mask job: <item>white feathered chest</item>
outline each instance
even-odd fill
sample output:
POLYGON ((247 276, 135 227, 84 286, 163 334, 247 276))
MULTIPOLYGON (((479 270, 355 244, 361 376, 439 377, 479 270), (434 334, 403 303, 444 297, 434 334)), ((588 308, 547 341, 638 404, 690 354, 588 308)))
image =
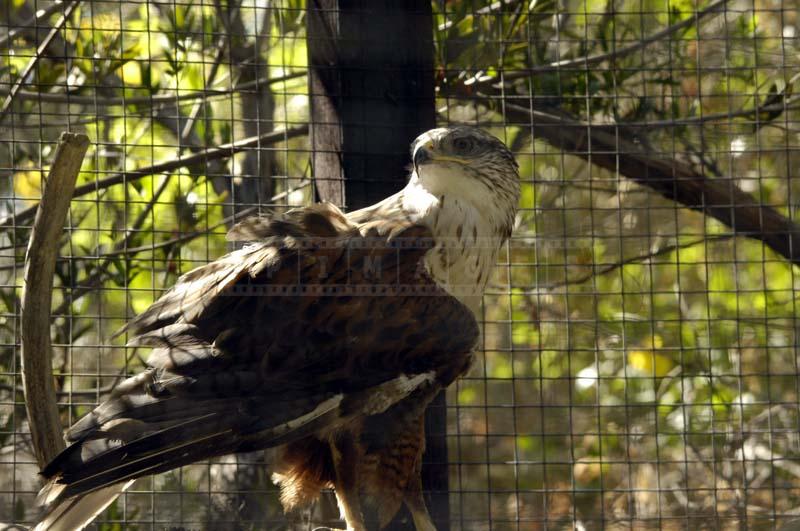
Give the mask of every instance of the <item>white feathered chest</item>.
POLYGON ((497 216, 488 216, 476 208, 468 201, 453 195, 434 196, 412 181, 403 192, 403 209, 413 217, 430 227, 436 243, 426 256, 425 265, 428 272, 443 288, 473 310, 478 311, 483 293, 497 259, 500 247, 505 240, 504 230, 494 222, 497 216))

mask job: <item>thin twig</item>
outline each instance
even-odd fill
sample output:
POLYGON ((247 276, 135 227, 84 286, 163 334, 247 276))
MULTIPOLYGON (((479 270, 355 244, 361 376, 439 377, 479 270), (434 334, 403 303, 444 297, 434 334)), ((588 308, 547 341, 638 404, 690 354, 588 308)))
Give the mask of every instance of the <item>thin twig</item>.
MULTIPOLYGON (((203 87, 208 87, 214 83, 218 70, 224 59, 224 55, 227 45, 228 40, 226 36, 221 36, 217 43, 217 53, 206 81, 203 87)), ((181 133, 181 145, 191 137, 199 113, 203 106, 203 101, 196 101, 188 117, 184 128, 181 133)))
MULTIPOLYGON (((125 248, 124 242, 119 242, 111 252, 101 254, 97 257, 86 257, 87 259, 106 258, 98 270, 72 291, 69 299, 64 301, 53 311, 53 315, 61 315, 65 313, 71 304, 80 298, 98 288, 102 283, 104 275, 112 257, 122 255, 128 256, 142 252, 153 251, 159 248, 164 248, 179 243, 185 242, 206 234, 210 231, 256 213, 259 207, 249 207, 231 215, 202 231, 196 231, 158 244, 141 246, 132 248, 125 248)), ((294 191, 309 185, 311 181, 307 181, 290 190, 278 194, 271 198, 271 202, 277 201, 294 191)), ((84 257, 74 257, 71 259, 80 259, 84 257)))
POLYGON ((63 133, 46 183, 29 242, 23 285, 21 317, 22 377, 34 452, 41 469, 64 447, 52 376, 52 352, 50 338, 50 328, 53 278, 60 239, 75 183, 89 144, 88 136, 81 134, 63 133))
POLYGON ((731 234, 709 236, 688 242, 670 245, 660 248, 655 251, 629 257, 615 263, 599 268, 595 267, 590 271, 582 275, 572 278, 568 278, 560 281, 549 283, 541 287, 542 290, 550 290, 568 285, 580 284, 589 280, 594 277, 604 275, 622 267, 635 263, 641 262, 665 255, 677 250, 689 248, 706 242, 723 241, 735 236, 731 234))
POLYGON ((618 123, 622 127, 627 127, 632 129, 639 128, 645 128, 649 129, 702 124, 709 122, 715 122, 737 118, 741 118, 754 117, 759 114, 780 111, 799 110, 800 106, 796 107, 793 104, 800 102, 800 96, 789 98, 782 102, 762 106, 751 109, 743 109, 736 111, 709 114, 685 118, 645 121, 627 121, 618 123))
POLYGON ((60 0, 56 0, 55 2, 46 8, 39 11, 32 17, 22 23, 18 28, 11 31, 5 36, 0 37, 0 48, 4 47, 7 45, 21 33, 28 31, 41 25, 41 23, 55 13, 64 10, 64 4, 60 0))
MULTIPOLYGON (((235 215, 231 215, 201 231, 195 231, 154 244, 150 245, 145 245, 101 253, 98 257, 128 256, 137 254, 143 252, 148 252, 163 248, 167 248, 177 244, 187 242, 201 236, 210 234, 211 231, 234 221, 234 218, 238 219, 244 216, 248 216, 257 212, 258 207, 250 207, 239 212, 235 215)), ((97 257, 85 257, 85 259, 94 259, 97 257)), ((80 259, 84 257, 74 257, 80 259)))
MULTIPOLYGON (((275 143, 306 135, 308 131, 308 125, 302 125, 222 145, 216 148, 201 149, 191 155, 173 160, 161 162, 141 169, 121 172, 97 181, 76 187, 73 194, 73 199, 122 183, 135 181, 156 174, 173 171, 188 166, 226 158, 248 149, 266 144, 275 143)), ((38 207, 38 203, 0 221, 0 228, 15 227, 33 218, 38 207)))
MULTIPOLYGON (((162 181, 133 223, 126 231, 122 239, 114 244, 113 251, 121 251, 127 248, 135 235, 147 219, 161 196, 166 190, 169 184, 169 178, 167 175, 162 181)), ((85 280, 82 286, 76 288, 70 293, 70 297, 63 301, 54 313, 61 314, 65 312, 75 300, 101 285, 108 268, 113 260, 113 254, 105 257, 103 261, 98 267, 96 271, 85 280)), ((189 116, 181 134, 180 145, 184 144, 188 138, 192 135, 198 114, 198 104, 189 116)), ((209 75, 208 83, 212 83, 222 59, 221 50, 209 75)))
MULTIPOLYGON (((212 98, 237 94, 257 86, 270 85, 279 83, 306 76, 306 71, 300 71, 273 78, 262 77, 256 80, 240 83, 228 89, 220 89, 182 90, 178 93, 163 93, 150 96, 117 97, 87 96, 59 93, 50 93, 19 90, 16 96, 18 100, 32 100, 53 103, 107 106, 138 105, 153 105, 212 98)), ((10 90, 0 88, 0 95, 8 94, 10 90)))
MULTIPOLYGON (((224 218, 219 222, 209 226, 201 231, 195 231, 154 244, 135 247, 127 247, 122 249, 110 251, 90 256, 77 256, 69 257, 70 260, 96 260, 100 258, 120 256, 129 256, 144 252, 154 251, 163 248, 167 248, 177 244, 188 242, 200 236, 207 235, 212 231, 220 227, 228 225, 238 219, 257 213, 260 208, 254 206, 242 210, 233 215, 224 218)), ((293 192, 300 190, 311 185, 312 181, 305 180, 296 186, 288 190, 281 192, 270 198, 268 203, 272 204, 286 197, 293 192)), ((22 262, 0 266, 0 270, 6 270, 15 269, 25 266, 22 262)))
MULTIPOLYGON (((166 190, 169 184, 169 177, 163 179, 159 186, 154 192, 151 198, 126 232, 122 240, 116 243, 113 249, 117 251, 124 249, 130 244, 134 236, 144 223, 157 203, 161 196, 166 190)), ((181 133, 179 145, 183 146, 192 135, 196 124, 199 111, 202 106, 201 102, 196 102, 187 120, 181 133)), ((218 43, 218 52, 206 82, 206 86, 213 83, 223 58, 224 46, 224 37, 218 43)), ((105 269, 109 263, 109 259, 102 264, 100 269, 105 269)))
MULTIPOLYGON (((98 257, 129 255, 156 250, 156 249, 168 247, 180 243, 184 243, 200 236, 209 234, 209 232, 220 227, 225 226, 238 219, 254 214, 258 211, 258 207, 249 207, 223 219, 219 222, 212 225, 201 231, 196 231, 155 244, 151 245, 145 245, 106 252, 99 255, 98 257)), ((287 196, 293 192, 304 188, 310 185, 312 181, 304 181, 291 189, 277 194, 270 199, 269 203, 274 203, 287 196)), ((87 259, 96 259, 97 257, 87 257, 87 259)))
POLYGON ((654 34, 637 41, 629 46, 620 48, 610 52, 553 62, 545 65, 533 66, 524 70, 511 72, 503 75, 501 80, 495 78, 479 82, 474 85, 489 85, 501 81, 505 82, 529 77, 534 74, 538 74, 557 71, 561 71, 573 68, 584 68, 608 61, 618 60, 641 50, 667 37, 676 32, 695 24, 703 18, 717 12, 727 4, 730 0, 718 0, 705 8, 697 12, 688 18, 674 24, 654 34))
POLYGON ((7 115, 9 110, 22 86, 28 78, 38 62, 42 57, 52 41, 62 28, 80 3, 80 0, 73 0, 64 10, 64 14, 52 28, 46 37, 37 48, 35 54, 31 59, 23 70, 18 76, 14 84, 9 91, 7 96, 0 110, 0 123, 1 125, 7 115))
MULTIPOLYGON (((474 11, 474 14, 483 16, 497 13, 501 9, 505 6, 513 4, 514 2, 507 0, 500 0, 489 5, 478 9, 474 11)), ((439 31, 445 31, 451 28, 456 22, 449 20, 437 26, 439 31)), ((523 5, 527 2, 523 0, 518 0, 518 3, 523 5)))

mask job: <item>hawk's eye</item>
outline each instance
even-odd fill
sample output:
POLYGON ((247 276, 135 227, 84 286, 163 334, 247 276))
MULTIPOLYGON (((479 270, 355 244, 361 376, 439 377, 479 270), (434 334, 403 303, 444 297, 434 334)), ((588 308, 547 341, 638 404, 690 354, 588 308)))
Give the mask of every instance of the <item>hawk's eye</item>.
POLYGON ((465 137, 460 137, 453 140, 452 145, 455 152, 461 154, 466 154, 470 153, 473 149, 474 145, 473 141, 469 138, 465 137))

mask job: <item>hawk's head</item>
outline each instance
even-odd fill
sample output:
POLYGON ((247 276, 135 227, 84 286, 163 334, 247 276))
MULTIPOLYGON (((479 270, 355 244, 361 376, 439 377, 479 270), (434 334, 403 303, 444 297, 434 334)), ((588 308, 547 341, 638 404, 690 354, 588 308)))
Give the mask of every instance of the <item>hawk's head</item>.
POLYGON ((497 207, 515 209, 519 194, 518 166, 512 154, 502 141, 482 130, 466 126, 432 129, 422 134, 412 143, 411 152, 415 172, 421 184, 433 195, 457 196, 469 201, 477 206, 486 205, 487 200, 494 199, 497 207))

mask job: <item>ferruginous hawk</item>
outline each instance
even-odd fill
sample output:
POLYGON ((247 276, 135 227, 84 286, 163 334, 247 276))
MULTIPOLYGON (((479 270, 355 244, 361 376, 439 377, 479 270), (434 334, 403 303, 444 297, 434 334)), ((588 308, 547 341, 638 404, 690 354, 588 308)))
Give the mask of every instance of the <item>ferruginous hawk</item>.
POLYGON ((135 479, 223 454, 275 448, 274 477, 281 487, 283 506, 288 510, 313 502, 323 488, 334 488, 349 530, 364 530, 371 520, 382 529, 405 502, 418 530, 435 530, 422 498, 419 469, 423 447, 423 411, 433 398, 470 367, 479 332, 474 314, 501 246, 511 234, 519 195, 517 163, 505 145, 493 136, 470 126, 429 130, 412 143, 413 172, 405 189, 375 205, 347 214, 326 202, 267 218, 251 218, 232 228, 228 238, 252 243, 186 274, 152 306, 125 326, 132 346, 152 348, 146 370, 119 383, 108 399, 66 431, 69 446, 41 472, 48 481, 41 494, 47 510, 37 529, 66 530, 83 528, 135 479))

